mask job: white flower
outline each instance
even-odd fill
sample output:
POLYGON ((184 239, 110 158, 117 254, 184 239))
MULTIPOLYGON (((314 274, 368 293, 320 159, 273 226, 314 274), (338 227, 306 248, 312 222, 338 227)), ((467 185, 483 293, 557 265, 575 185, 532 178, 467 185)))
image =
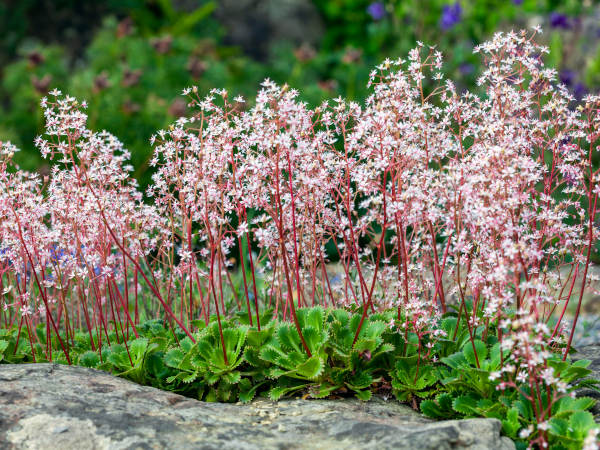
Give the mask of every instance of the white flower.
POLYGON ((248 223, 245 221, 240 223, 237 229, 237 233, 240 237, 248 233, 249 228, 248 227, 248 223))
POLYGON ((501 374, 499 371, 493 371, 495 372, 490 372, 489 377, 488 375, 489 380, 493 381, 499 378, 500 378, 501 374))
POLYGON ((519 433, 519 437, 523 439, 527 438, 533 431, 533 427, 534 426, 530 425, 526 428, 523 428, 519 433))

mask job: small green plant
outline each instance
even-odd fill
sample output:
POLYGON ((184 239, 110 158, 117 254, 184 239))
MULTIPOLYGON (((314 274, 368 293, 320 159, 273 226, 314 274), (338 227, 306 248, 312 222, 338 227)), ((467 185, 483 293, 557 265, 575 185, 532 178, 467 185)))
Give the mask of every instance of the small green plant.
POLYGON ((152 339, 144 338, 138 338, 126 343, 113 345, 110 349, 110 353, 106 356, 106 364, 109 370, 122 377, 125 377, 141 384, 145 384, 148 371, 147 364, 151 355, 155 352, 166 346, 166 340, 162 338, 156 338, 152 339))
POLYGON ((392 385, 394 394, 399 401, 410 401, 416 407, 417 403, 416 398, 428 398, 436 392, 432 389, 438 381, 434 367, 419 360, 419 356, 415 355, 414 356, 397 358, 395 369, 392 373, 392 385))
POLYGON ((188 337, 183 340, 184 344, 177 348, 173 348, 167 352, 165 359, 166 365, 179 371, 179 373, 168 378, 169 382, 181 382, 187 384, 197 382, 198 397, 207 401, 237 401, 238 389, 243 389, 248 386, 247 382, 239 386, 242 379, 242 372, 238 369, 244 361, 243 355, 244 345, 248 328, 244 326, 234 326, 231 322, 225 321, 221 322, 213 321, 200 332, 196 343, 192 344, 188 337), (225 342, 225 347, 222 346, 221 342, 225 342))
POLYGON ((283 396, 311 386, 319 388, 326 374, 325 369, 327 361, 326 347, 329 337, 328 333, 325 328, 325 311, 321 308, 303 308, 296 311, 297 316, 310 356, 304 349, 302 345, 300 335, 295 327, 287 322, 278 324, 272 337, 261 350, 259 355, 261 359, 272 365, 267 372, 268 377, 277 381, 276 385, 269 391, 269 397, 273 400, 278 400, 283 396))
POLYGON ((372 396, 371 388, 373 384, 381 381, 386 370, 385 356, 395 350, 394 345, 384 341, 384 334, 387 329, 387 322, 382 319, 384 315, 374 315, 366 318, 360 328, 361 314, 352 314, 344 310, 333 310, 329 315, 327 323, 330 336, 330 347, 331 369, 329 374, 330 382, 321 387, 321 392, 333 392, 344 388, 353 392, 358 399, 367 400, 372 396))

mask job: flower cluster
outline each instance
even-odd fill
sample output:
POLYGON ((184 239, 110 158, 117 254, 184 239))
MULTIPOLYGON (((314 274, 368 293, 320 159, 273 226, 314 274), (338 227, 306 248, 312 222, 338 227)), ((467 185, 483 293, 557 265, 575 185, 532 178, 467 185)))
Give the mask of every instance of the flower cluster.
MULTIPOLYGON (((5 142, 0 148, 0 284, 4 323, 47 323, 56 333, 63 322, 67 339, 83 322, 98 343, 113 323, 122 335, 136 328, 140 306, 149 315, 163 314, 191 335, 194 320, 244 310, 251 325, 260 326, 260 312, 267 307, 297 323, 295 308, 316 305, 361 308, 364 317, 375 310, 397 309, 396 327, 421 336, 440 337, 439 317, 453 307, 473 338, 492 329, 505 329, 502 347, 507 356, 502 370, 494 374, 506 387, 529 381, 551 386, 559 396, 565 390, 547 363, 550 352, 562 345, 567 355, 575 324, 566 337, 563 317, 570 302, 580 303, 592 280, 588 272, 597 237, 598 170, 595 166, 600 117, 600 97, 587 96, 579 106, 542 59, 547 50, 534 42, 536 32, 501 33, 475 50, 485 62, 478 84, 486 89, 486 97, 460 92, 442 74, 442 54, 420 43, 405 59, 386 60, 369 75, 372 94, 362 105, 339 98, 312 108, 300 101, 298 91, 265 80, 252 108, 220 89, 201 99, 197 87, 183 90, 194 113, 152 136, 154 177, 145 201, 132 178, 126 149, 110 133, 87 130, 84 104, 53 91, 53 100, 43 99, 48 135, 35 140, 43 156, 56 160, 52 173, 47 179, 9 167, 14 147, 5 142), (155 298, 138 305, 139 280, 144 280, 146 297, 155 298)), ((449 22, 461 12, 448 9, 449 22)), ((545 411, 538 411, 541 425, 547 418, 545 411)))

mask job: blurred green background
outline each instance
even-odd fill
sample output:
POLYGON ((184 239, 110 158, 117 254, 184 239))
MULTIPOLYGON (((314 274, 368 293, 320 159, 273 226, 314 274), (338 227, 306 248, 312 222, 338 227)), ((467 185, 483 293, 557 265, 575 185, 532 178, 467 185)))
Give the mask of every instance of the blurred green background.
POLYGON ((91 129, 105 129, 116 135, 131 150, 137 177, 144 186, 150 181, 146 167, 152 150, 148 140, 152 134, 186 112, 186 102, 180 94, 184 87, 197 84, 202 94, 214 87, 225 87, 233 94, 247 96, 250 104, 262 80, 267 77, 301 90, 301 98, 312 105, 339 95, 358 101, 367 95, 366 84, 369 71, 383 59, 403 56, 420 40, 443 51, 446 71, 461 89, 475 89, 480 62, 471 49, 497 31, 526 28, 539 24, 545 29, 541 39, 551 50, 546 62, 558 69, 560 78, 579 97, 598 90, 600 83, 600 2, 589 0, 388 0, 382 1, 350 0, 2 0, 0 10, 0 140, 10 140, 22 149, 16 160, 24 169, 48 171, 32 142, 43 130, 43 117, 38 101, 53 87, 87 101, 91 129))

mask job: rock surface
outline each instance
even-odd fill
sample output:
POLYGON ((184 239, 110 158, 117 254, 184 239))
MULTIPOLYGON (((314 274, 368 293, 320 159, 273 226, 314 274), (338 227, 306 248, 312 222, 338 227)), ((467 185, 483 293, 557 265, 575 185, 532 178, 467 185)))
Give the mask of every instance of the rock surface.
MULTIPOLYGON (((592 371, 589 378, 600 379, 600 345, 590 345, 582 347, 578 347, 577 352, 572 359, 578 360, 579 359, 587 359, 591 361, 591 365, 587 367, 592 371)), ((597 422, 600 417, 600 392, 589 388, 585 388, 578 391, 577 395, 591 397, 598 401, 591 411, 596 417, 597 422)))
POLYGON ((97 370, 48 364, 29 365, 0 365, 0 449, 72 449, 85 450, 114 449, 290 449, 302 448, 325 449, 417 449, 511 449, 515 446, 509 439, 500 437, 500 422, 490 419, 435 422, 427 420, 409 408, 394 401, 385 402, 379 398, 364 404, 354 400, 289 400, 276 403, 259 399, 248 405, 205 403, 148 387, 138 385, 97 370))

